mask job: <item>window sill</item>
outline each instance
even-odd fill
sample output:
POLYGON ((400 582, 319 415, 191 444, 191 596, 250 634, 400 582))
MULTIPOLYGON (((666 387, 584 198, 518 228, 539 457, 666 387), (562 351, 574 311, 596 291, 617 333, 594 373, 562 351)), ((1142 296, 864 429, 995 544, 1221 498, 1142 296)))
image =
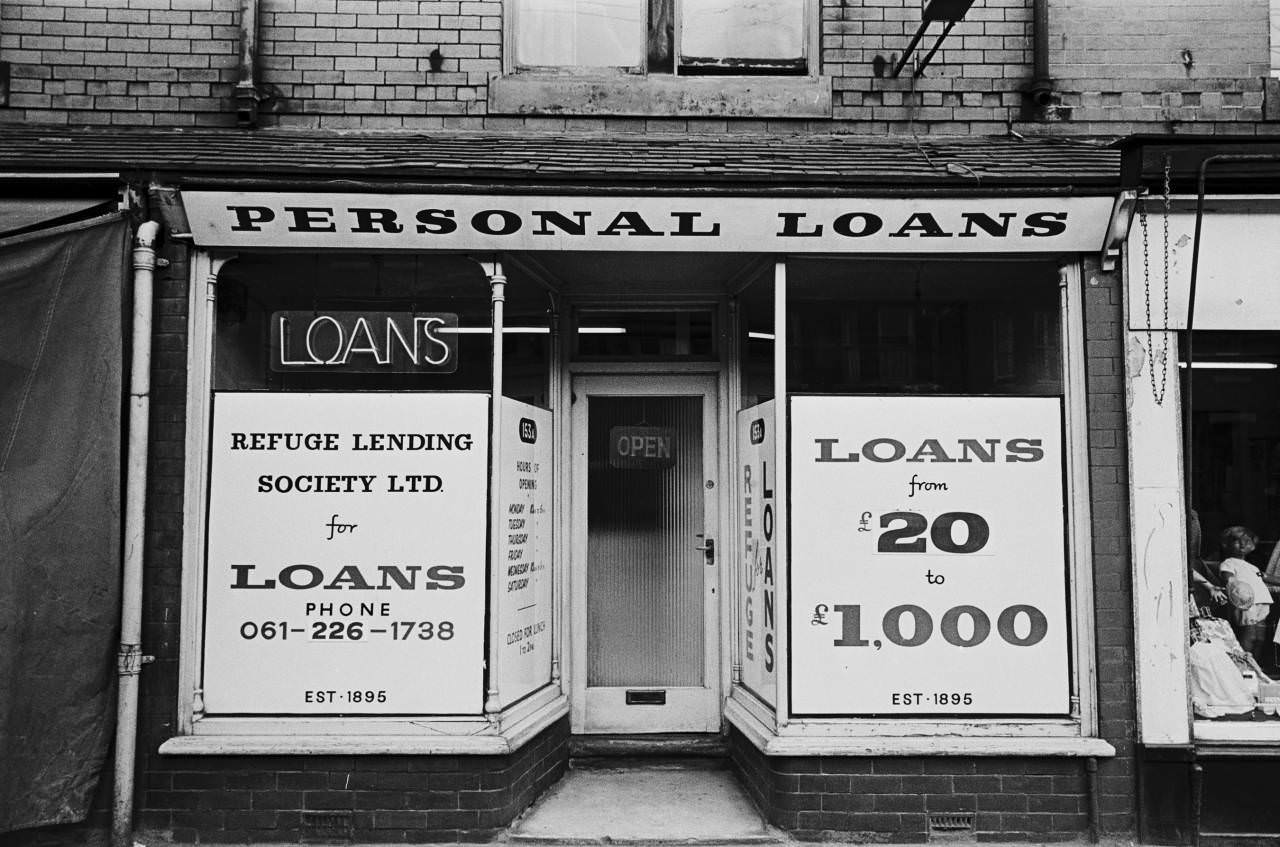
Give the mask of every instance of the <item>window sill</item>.
POLYGON ((996 722, 915 722, 895 724, 898 735, 889 735, 883 722, 850 721, 794 722, 776 732, 731 697, 726 709, 726 719, 736 727, 766 756, 993 757, 1114 757, 1115 748, 1103 739, 1066 733, 1077 728, 1073 722, 1029 722, 1019 725, 996 722))
POLYGON ((549 689, 544 695, 532 697, 503 714, 496 726, 483 719, 403 719, 207 718, 196 722, 194 734, 174 737, 160 744, 160 755, 504 755, 514 752, 569 712, 565 695, 549 689))
POLYGON ((1193 739, 1199 743, 1217 743, 1225 745, 1237 744, 1244 745, 1272 745, 1277 753, 1280 753, 1280 723, 1253 723, 1237 721, 1217 721, 1198 719, 1194 721, 1193 739))
POLYGON ((491 114, 675 117, 796 118, 832 118, 831 77, 712 77, 598 76, 588 77, 538 73, 524 73, 494 77, 489 86, 488 109, 491 114))

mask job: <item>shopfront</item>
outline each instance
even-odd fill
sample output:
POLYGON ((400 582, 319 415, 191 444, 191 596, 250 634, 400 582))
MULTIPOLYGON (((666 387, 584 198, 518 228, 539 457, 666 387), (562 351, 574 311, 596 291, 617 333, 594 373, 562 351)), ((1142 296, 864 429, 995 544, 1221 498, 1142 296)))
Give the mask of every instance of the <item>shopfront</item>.
MULTIPOLYGON (((566 736, 726 735, 735 765, 770 821, 791 831, 1082 833, 1099 828, 1097 765, 1115 755, 1100 696, 1091 440, 1088 322, 1107 322, 1102 262, 1123 237, 1128 208, 1116 192, 852 197, 469 193, 353 194, 186 189, 180 195, 191 238, 178 716, 159 759, 187 772, 211 755, 248 779, 255 762, 354 762, 355 771, 408 760, 504 791, 504 806, 424 809, 427 829, 475 832, 506 824, 564 768, 566 736), (881 804, 909 804, 884 816, 848 803, 837 820, 785 801, 778 762, 809 768, 863 762, 881 804), (959 772, 917 790, 889 772, 931 761, 959 772), (1022 809, 989 809, 984 803, 1029 773, 1022 809)), ((363 832, 358 804, 340 826, 363 832)), ((370 774, 371 788, 401 783, 370 774)))
POLYGON ((1280 204, 1271 192, 1277 158, 1274 147, 1224 141, 1191 143, 1136 138, 1128 152, 1131 173, 1149 188, 1128 244, 1127 334, 1136 587, 1139 636, 1140 733, 1144 748, 1144 824, 1153 841, 1176 843, 1198 838, 1233 838, 1242 843, 1273 843, 1280 831, 1280 819, 1256 789, 1273 775, 1280 750, 1280 701, 1273 607, 1280 560, 1276 475, 1280 433, 1276 402, 1280 309, 1269 270, 1274 264, 1280 204))

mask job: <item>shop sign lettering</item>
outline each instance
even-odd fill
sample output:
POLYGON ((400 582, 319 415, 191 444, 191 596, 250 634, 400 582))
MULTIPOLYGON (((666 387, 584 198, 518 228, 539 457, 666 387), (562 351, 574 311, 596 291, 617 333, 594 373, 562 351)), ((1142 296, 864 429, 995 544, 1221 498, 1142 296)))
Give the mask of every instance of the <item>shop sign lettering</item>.
POLYGON ((992 714, 1063 715, 1069 711, 1069 662, 1061 399, 1042 397, 795 397, 791 407, 791 534, 792 707, 795 714, 909 715, 992 714))
POLYGON ((776 455, 772 424, 774 400, 738 412, 737 429, 739 452, 737 489, 739 496, 737 506, 742 559, 739 565, 739 651, 742 658, 742 684, 771 707, 776 703, 777 623, 777 572, 776 455))
POLYGON ((1096 251, 1102 247, 1113 204, 1113 197, 869 198, 702 198, 476 195, 273 194, 185 191, 183 200, 196 242, 202 246, 310 246, 323 248, 589 250, 853 252, 1029 252, 1096 251))
POLYGON ((218 392, 214 394, 205 593, 203 688, 207 714, 480 714, 483 704, 488 396, 483 394, 218 392))
POLYGON ((360 373, 453 372, 457 370, 458 316, 454 313, 433 313, 294 310, 273 312, 271 319, 271 368, 276 372, 309 371, 360 373))

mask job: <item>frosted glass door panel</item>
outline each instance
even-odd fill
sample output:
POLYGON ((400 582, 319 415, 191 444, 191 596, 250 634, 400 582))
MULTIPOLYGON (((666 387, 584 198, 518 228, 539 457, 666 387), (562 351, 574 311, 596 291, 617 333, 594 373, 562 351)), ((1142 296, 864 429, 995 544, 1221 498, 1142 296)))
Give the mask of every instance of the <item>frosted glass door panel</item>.
POLYGON ((523 66, 580 67, 639 67, 642 63, 642 52, 646 44, 644 0, 518 0, 515 9, 516 61, 523 66))
POLYGON ((703 411, 701 397, 594 397, 588 397, 588 485, 587 570, 588 686, 701 686, 704 679, 704 636, 703 603, 705 558, 696 548, 704 531, 703 411))

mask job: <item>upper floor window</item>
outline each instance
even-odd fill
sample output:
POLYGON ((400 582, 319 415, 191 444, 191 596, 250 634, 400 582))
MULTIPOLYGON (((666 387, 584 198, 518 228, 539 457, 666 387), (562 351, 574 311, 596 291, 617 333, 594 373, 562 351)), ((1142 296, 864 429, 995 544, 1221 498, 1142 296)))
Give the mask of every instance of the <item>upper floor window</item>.
POLYGON ((517 67, 526 68, 614 69, 634 73, 663 74, 807 74, 807 0, 514 0, 514 41, 517 67))

